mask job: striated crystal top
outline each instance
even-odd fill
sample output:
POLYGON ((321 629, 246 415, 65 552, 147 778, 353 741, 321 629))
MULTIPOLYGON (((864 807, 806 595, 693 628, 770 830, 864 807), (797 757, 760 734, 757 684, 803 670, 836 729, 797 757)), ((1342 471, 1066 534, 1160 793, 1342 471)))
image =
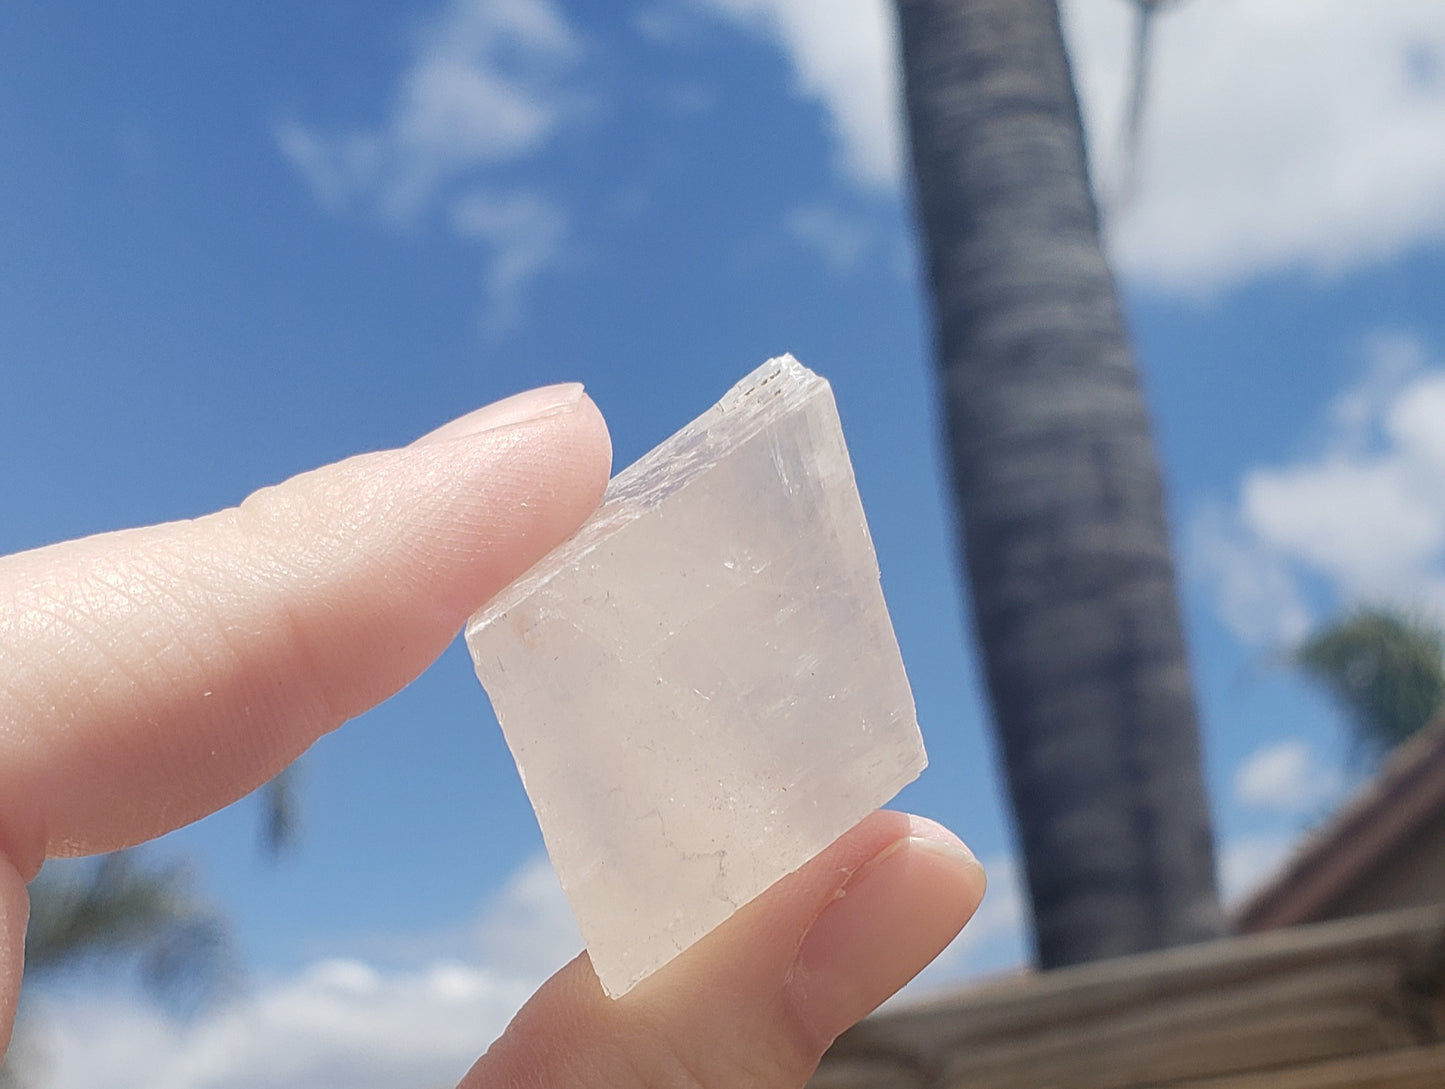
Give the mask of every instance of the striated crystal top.
POLYGON ((747 441, 809 397, 829 391, 826 381, 787 354, 769 360, 735 384, 715 405, 615 476, 609 483, 599 508, 573 536, 495 597, 469 620, 469 630, 486 624, 506 612, 557 573, 596 547, 602 540, 657 505, 718 463, 729 451, 747 441))

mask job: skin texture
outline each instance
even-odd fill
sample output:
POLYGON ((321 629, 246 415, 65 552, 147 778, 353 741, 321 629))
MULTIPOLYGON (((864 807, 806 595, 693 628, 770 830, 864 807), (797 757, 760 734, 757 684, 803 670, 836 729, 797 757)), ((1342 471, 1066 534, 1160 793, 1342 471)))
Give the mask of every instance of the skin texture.
MULTIPOLYGON (((610 467, 610 443, 600 414, 578 385, 533 390, 460 418, 400 450, 364 454, 259 491, 235 508, 195 520, 96 536, 0 559, 0 1047, 8 1038, 21 978, 28 881, 46 858, 108 851, 142 842, 222 808, 268 780, 321 736, 408 684, 447 646, 469 614, 573 531, 600 500, 610 467)), ((584 954, 545 985, 471 1072, 464 1085, 801 1086, 832 1038, 901 987, 957 934, 983 894, 983 872, 957 837, 929 821, 879 812, 620 1001, 606 999, 584 954)))

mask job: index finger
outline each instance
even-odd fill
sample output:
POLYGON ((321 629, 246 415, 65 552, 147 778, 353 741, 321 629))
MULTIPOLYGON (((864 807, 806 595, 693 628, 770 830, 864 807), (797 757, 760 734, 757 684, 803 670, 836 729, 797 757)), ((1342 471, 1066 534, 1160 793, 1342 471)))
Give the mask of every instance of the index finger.
POLYGON ((0 559, 0 850, 28 880, 47 856, 109 851, 157 836, 228 804, 266 781, 323 734, 405 686, 443 650, 469 613, 573 531, 599 501, 610 467, 610 447, 602 417, 578 385, 541 389, 483 409, 404 449, 362 455, 259 491, 236 508, 196 520, 93 537, 0 559))

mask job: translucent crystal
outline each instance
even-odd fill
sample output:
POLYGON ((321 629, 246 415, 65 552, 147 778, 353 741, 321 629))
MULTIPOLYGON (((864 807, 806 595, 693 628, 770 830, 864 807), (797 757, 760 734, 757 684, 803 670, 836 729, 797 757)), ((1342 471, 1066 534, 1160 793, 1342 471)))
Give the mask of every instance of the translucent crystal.
POLYGON ((534 806, 549 852, 603 986, 621 995, 784 875, 797 868, 916 777, 926 764, 910 689, 880 587, 879 574, 830 386, 786 355, 765 364, 729 391, 718 404, 612 480, 600 509, 576 534, 494 599, 467 625, 466 640, 534 806))

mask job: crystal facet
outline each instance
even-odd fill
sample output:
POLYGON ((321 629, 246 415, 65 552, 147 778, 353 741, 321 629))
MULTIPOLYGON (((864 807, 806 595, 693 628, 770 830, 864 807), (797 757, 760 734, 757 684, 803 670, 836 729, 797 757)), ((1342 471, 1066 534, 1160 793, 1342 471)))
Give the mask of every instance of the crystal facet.
POLYGON ((829 384, 786 355, 763 364, 703 415, 613 479, 597 512, 576 534, 495 598, 468 623, 466 640, 534 806, 549 852, 603 986, 618 996, 671 959, 781 877, 797 868, 916 777, 926 764, 910 689, 880 588, 878 569, 829 384))

